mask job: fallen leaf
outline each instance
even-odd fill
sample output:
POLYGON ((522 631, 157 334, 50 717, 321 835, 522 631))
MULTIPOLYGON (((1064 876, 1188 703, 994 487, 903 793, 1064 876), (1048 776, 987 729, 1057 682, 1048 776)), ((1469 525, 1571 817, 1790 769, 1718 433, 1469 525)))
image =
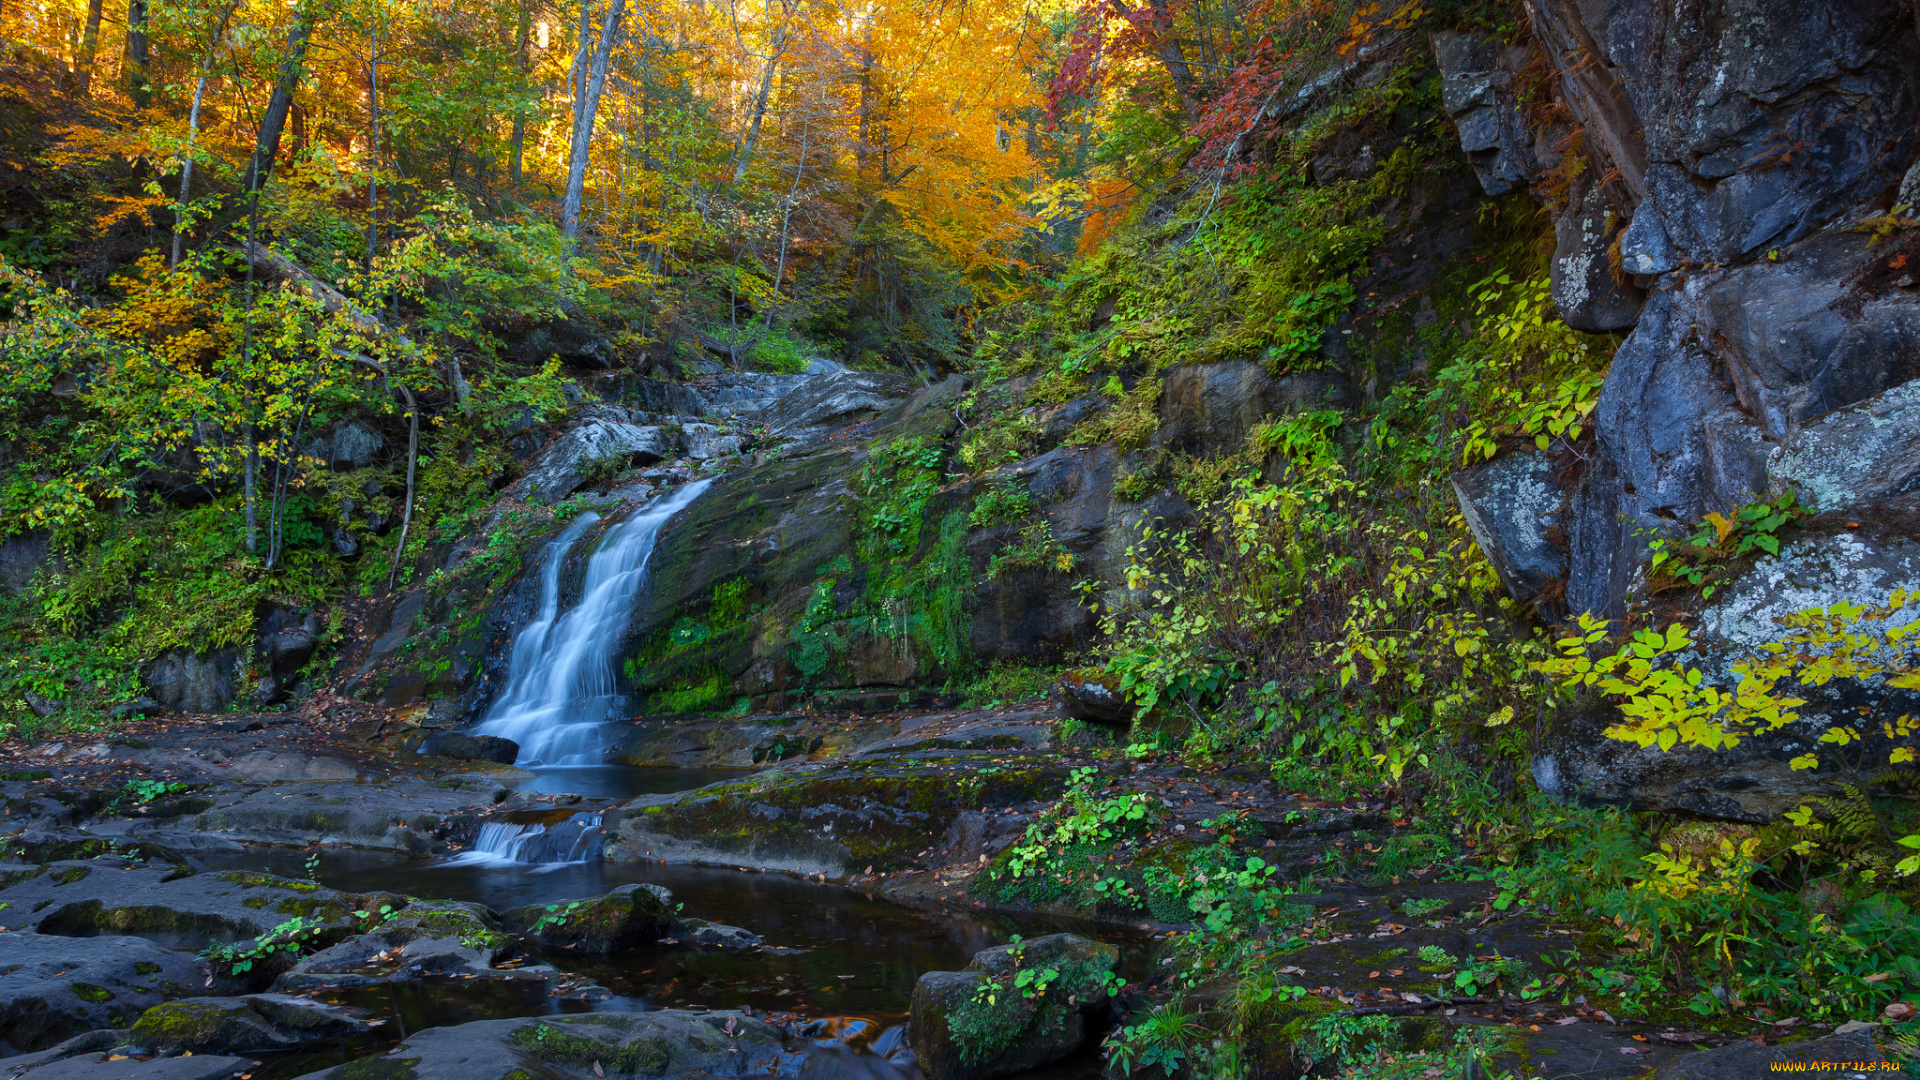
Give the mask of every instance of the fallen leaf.
POLYGON ((1404 969, 1387 969, 1387 973, 1392 976, 1397 977, 1404 975, 1404 969))
POLYGON ((592 1065, 592 1070, 596 1077, 604 1078, 606 1074, 600 1062, 596 1059, 592 1065))
POLYGON ((1555 1020, 1554 1023, 1560 1026, 1570 1025, 1580 1022, 1579 1016, 1567 1016, 1555 1020))

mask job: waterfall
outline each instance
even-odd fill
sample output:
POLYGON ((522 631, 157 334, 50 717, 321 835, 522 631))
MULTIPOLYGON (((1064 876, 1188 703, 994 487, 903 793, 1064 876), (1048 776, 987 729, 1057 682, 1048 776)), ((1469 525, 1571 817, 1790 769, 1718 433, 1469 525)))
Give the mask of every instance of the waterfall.
POLYGON ((596 813, 581 813, 553 826, 492 822, 483 824, 472 848, 440 865, 495 865, 509 863, 556 865, 601 861, 602 818, 596 813))
POLYGON ((559 609, 559 575, 567 550, 597 517, 586 514, 548 547, 543 573, 541 605, 537 618, 522 630, 513 643, 507 684, 474 733, 508 738, 520 746, 517 764, 557 767, 600 765, 602 725, 621 704, 615 690, 612 649, 622 637, 636 596, 645 580, 656 537, 671 518, 699 497, 713 481, 704 480, 684 485, 633 513, 628 519, 610 528, 589 560, 580 603, 562 613, 559 609))

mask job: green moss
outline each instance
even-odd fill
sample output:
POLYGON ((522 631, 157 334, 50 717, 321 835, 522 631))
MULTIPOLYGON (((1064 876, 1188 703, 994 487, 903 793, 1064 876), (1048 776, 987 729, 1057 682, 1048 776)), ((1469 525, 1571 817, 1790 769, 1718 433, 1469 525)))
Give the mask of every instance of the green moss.
POLYGON ((139 974, 149 976, 159 973, 162 969, 160 965, 147 961, 136 961, 134 965, 134 970, 139 974))
POLYGON ((271 903, 271 899, 267 897, 250 897, 242 901, 242 906, 251 909, 257 909, 266 907, 271 903))
POLYGON ((83 866, 68 866, 53 872, 49 875, 51 880, 60 885, 72 884, 82 880, 89 876, 92 868, 83 866))
POLYGON ((320 886, 312 882, 284 878, 262 873, 242 871, 227 871, 215 875, 213 879, 237 885, 244 889, 263 887, 284 889, 299 892, 311 893, 319 890, 320 886))
POLYGON ((75 995, 88 1002, 96 1004, 100 1004, 114 999, 115 995, 107 989, 91 984, 80 982, 70 983, 70 988, 75 995))
POLYGON ((279 914, 304 917, 326 921, 333 921, 346 918, 350 911, 343 905, 334 899, 306 897, 284 899, 274 906, 273 910, 279 914))
POLYGON ((331 1070, 327 1075, 327 1080, 415 1080, 417 1073, 416 1067, 421 1059, 417 1057, 398 1059, 387 1056, 359 1058, 331 1070))
POLYGON ((566 1030, 582 1021, 539 1022, 516 1030, 507 1037, 509 1041, 546 1062, 587 1068, 597 1062, 607 1073, 632 1075, 641 1073, 656 1075, 664 1072, 671 1060, 671 1048, 665 1039, 653 1036, 617 1043, 606 1042, 566 1030))

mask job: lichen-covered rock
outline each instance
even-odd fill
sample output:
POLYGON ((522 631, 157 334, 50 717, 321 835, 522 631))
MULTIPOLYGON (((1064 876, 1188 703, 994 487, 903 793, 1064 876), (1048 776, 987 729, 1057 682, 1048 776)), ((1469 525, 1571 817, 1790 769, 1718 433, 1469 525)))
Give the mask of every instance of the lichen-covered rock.
POLYGON ((1476 542, 1492 563, 1512 597, 1523 602, 1538 602, 1553 582, 1564 582, 1567 572, 1567 549, 1565 541, 1566 492, 1557 480, 1555 459, 1545 452, 1510 452, 1455 475, 1452 481, 1464 518, 1476 542))
POLYGON ((550 505, 563 499, 585 482, 589 468, 614 458, 632 464, 649 464, 671 455, 672 449, 659 427, 638 425, 608 416, 594 416, 570 428, 538 453, 530 464, 519 486, 528 501, 550 505))
MULTIPOLYGON (((82 937, 53 936, 18 930, 0 935, 0 1035, 0 1054, 21 1054, 45 1049, 84 1031, 125 1026, 154 1002, 203 992, 208 970, 189 953, 170 949, 140 937, 109 935, 82 937)), ((0 913, 0 920, 15 922, 14 907, 0 913)))
POLYGON ((1530 184, 1535 169, 1525 115, 1512 93, 1511 84, 1518 63, 1495 38, 1467 31, 1443 31, 1432 34, 1436 61, 1442 72, 1442 104, 1459 131, 1460 142, 1485 192, 1491 196, 1503 195, 1530 184))
POLYGON ((1818 512, 1855 512, 1906 520, 1920 514, 1920 378, 1897 386, 1852 408, 1836 411, 1797 429, 1769 467, 1769 476, 1795 490, 1803 504, 1818 512))
POLYGON ((514 909, 501 914, 506 927, 546 946, 600 955, 610 955, 651 944, 669 932, 675 922, 670 892, 658 886, 629 883, 599 897, 514 909))
POLYGON ((1136 708, 1120 689, 1117 678, 1098 668, 1083 668, 1063 672, 1054 682, 1053 697, 1063 712, 1075 718, 1108 724, 1126 724, 1133 718, 1136 708))
POLYGON ((491 1020, 417 1032, 388 1053, 308 1075, 300 1080, 581 1080, 632 1077, 746 1076, 773 1073, 782 1062, 795 1063, 787 1054, 785 1032, 764 1020, 733 1011, 696 1013, 682 1010, 664 1010, 641 1013, 597 1013, 570 1017, 491 1020))
POLYGON ((372 1026, 340 1007, 278 995, 260 995, 240 998, 204 997, 166 1003, 149 1008, 129 1029, 127 1043, 155 1054, 249 1053, 364 1033, 372 1026))
POLYGON ((1085 1042, 1091 1021, 1107 1008, 1106 978, 1118 961, 1118 949, 1073 934, 1057 934, 979 952, 964 972, 926 972, 916 984, 910 1007, 910 1040, 928 1080, 982 1080, 1036 1068, 1068 1056, 1085 1042), (1041 994, 1014 984, 1021 971, 1054 972, 1041 994))
POLYGON ((1635 324, 1644 296, 1614 265, 1608 251, 1623 230, 1625 220, 1610 202, 1602 186, 1590 182, 1577 186, 1576 197, 1556 222, 1556 249, 1550 267, 1550 291, 1563 321, 1575 329, 1590 332, 1611 332, 1629 329, 1635 324))

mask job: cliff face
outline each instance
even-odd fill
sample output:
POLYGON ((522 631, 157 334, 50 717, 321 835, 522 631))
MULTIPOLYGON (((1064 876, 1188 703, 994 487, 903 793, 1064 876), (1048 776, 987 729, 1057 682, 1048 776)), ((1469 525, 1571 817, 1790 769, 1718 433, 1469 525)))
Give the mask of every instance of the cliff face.
MULTIPOLYGON (((1594 412, 1596 439, 1586 456, 1506 455, 1455 480, 1470 523, 1516 596, 1556 578, 1564 582, 1564 616, 1588 611, 1614 620, 1652 602, 1645 569, 1654 538, 1682 535, 1705 517, 1792 492, 1813 515, 1804 534, 1687 613, 1709 649, 1778 639, 1777 615, 1842 601, 1870 604, 1920 584, 1919 437, 1913 403, 1920 400, 1920 237, 1903 209, 1920 200, 1920 36, 1911 4, 1692 0, 1676 3, 1533 0, 1528 9, 1585 162, 1557 228, 1553 294, 1567 323, 1588 330, 1626 330, 1594 412)), ((1595 719, 1575 719, 1534 766, 1542 786, 1726 817, 1764 819, 1812 790, 1810 778, 1787 767, 1825 711, 1859 704, 1837 693, 1812 703, 1807 721, 1727 754, 1657 754, 1606 741, 1595 719)), ((1437 50, 1451 84, 1476 79, 1469 49, 1437 50)), ((1480 167, 1482 181, 1504 184, 1513 167, 1480 167)), ((1461 122, 1463 145, 1473 150, 1472 124, 1461 122)))
MULTIPOLYGON (((1855 225, 1920 196, 1915 154, 1920 108, 1920 43, 1913 6, 1904 3, 1592 2, 1537 0, 1529 6, 1537 42, 1557 71, 1557 90, 1589 163, 1558 226, 1554 297, 1571 326, 1630 330, 1616 356, 1596 411, 1597 451, 1565 486, 1567 607, 1618 618, 1631 602, 1648 537, 1791 487, 1818 512, 1874 519, 1851 558, 1882 558, 1901 549, 1912 518, 1913 438, 1899 430, 1920 366, 1920 291, 1905 268, 1916 238, 1895 230, 1887 242, 1855 225), (1645 305, 1632 314, 1628 290, 1645 290, 1645 305)), ((1471 80, 1465 49, 1439 50, 1451 84, 1471 80)), ((1484 519, 1531 511, 1517 504, 1477 507, 1484 519)), ((1515 550, 1504 563, 1538 562, 1543 552, 1515 550)))

